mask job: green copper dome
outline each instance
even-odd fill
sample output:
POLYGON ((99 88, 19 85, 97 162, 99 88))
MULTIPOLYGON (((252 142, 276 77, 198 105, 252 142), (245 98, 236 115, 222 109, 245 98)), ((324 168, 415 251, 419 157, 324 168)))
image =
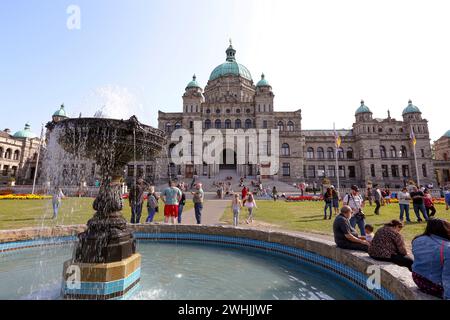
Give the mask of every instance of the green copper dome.
POLYGON ((402 115, 404 115, 410 113, 421 113, 420 109, 417 106, 413 105, 411 100, 408 101, 408 106, 403 110, 402 115))
POLYGON ((30 125, 27 123, 26 122, 24 129, 15 133, 13 136, 16 138, 36 138, 37 136, 33 133, 30 130, 30 125))
POLYGON ((209 80, 214 80, 220 77, 227 75, 233 75, 240 76, 248 80, 253 81, 249 70, 244 66, 236 62, 235 57, 236 50, 232 46, 230 41, 230 45, 226 51, 227 57, 225 62, 214 69, 211 74, 209 80))
POLYGON ((193 80, 189 82, 186 88, 186 89, 189 88, 201 88, 197 81, 196 80, 196 75, 194 74, 192 79, 193 80))
POLYGON ((450 138, 450 130, 448 130, 444 135, 444 137, 446 137, 450 138))
POLYGON ((56 111, 53 115, 53 116, 66 117, 67 117, 67 116, 66 112, 64 108, 64 104, 63 103, 60 107, 60 109, 56 111))
POLYGON ((364 106, 364 102, 365 101, 361 100, 361 103, 360 107, 356 110, 355 115, 357 114, 364 113, 371 113, 370 109, 365 105, 364 106))
POLYGON ((261 76, 261 80, 259 81, 258 82, 256 86, 258 87, 269 86, 270 86, 270 85, 266 79, 265 78, 264 72, 261 76))

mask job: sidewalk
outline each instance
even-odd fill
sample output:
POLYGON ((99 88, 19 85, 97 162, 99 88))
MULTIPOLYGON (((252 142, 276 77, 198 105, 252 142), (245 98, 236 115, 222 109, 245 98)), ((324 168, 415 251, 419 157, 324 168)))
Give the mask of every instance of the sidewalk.
MULTIPOLYGON (((204 203, 202 213, 202 224, 209 225, 219 224, 221 218, 223 214, 225 209, 230 205, 231 201, 229 200, 209 200, 204 203)), ((182 213, 182 224, 196 224, 194 208, 182 213)))

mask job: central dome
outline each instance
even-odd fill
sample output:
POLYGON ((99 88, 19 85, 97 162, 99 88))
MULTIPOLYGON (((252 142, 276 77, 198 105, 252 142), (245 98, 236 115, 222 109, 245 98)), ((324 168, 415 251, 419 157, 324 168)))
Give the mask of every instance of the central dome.
POLYGON ((231 75, 240 76, 248 80, 253 81, 249 70, 243 65, 236 62, 235 57, 236 50, 232 46, 230 42, 230 45, 226 51, 227 57, 225 62, 215 68, 212 72, 210 76, 209 80, 214 80, 220 77, 227 75, 231 75))

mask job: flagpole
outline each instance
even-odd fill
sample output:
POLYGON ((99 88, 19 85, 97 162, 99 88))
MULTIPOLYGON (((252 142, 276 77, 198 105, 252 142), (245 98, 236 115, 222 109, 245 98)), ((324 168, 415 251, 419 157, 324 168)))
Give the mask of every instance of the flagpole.
POLYGON ((40 153, 42 144, 44 128, 44 126, 42 123, 41 128, 41 132, 39 146, 36 162, 35 170, 33 180, 32 194, 34 194, 36 182, 37 175, 39 162, 40 157, 40 153))
MULTIPOLYGON (((420 180, 418 166, 416 152, 416 139, 414 134, 412 142, 413 146, 413 151, 415 164, 417 180, 417 187, 420 187, 420 180)), ((411 135, 413 135, 413 129, 411 123, 410 125, 411 135)))
POLYGON ((339 172, 338 161, 338 150, 340 146, 338 146, 337 139, 337 137, 335 127, 335 123, 333 123, 333 128, 335 136, 335 144, 336 148, 335 157, 335 169, 337 180, 337 184, 336 189, 338 192, 339 194, 340 184, 339 172))

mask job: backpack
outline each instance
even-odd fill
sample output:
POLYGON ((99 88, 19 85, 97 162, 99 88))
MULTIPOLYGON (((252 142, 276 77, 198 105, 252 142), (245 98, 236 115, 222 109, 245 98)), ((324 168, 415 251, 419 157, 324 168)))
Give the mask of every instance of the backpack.
POLYGON ((158 200, 154 194, 150 194, 152 195, 149 195, 148 200, 148 207, 152 208, 154 209, 158 207, 158 200))

